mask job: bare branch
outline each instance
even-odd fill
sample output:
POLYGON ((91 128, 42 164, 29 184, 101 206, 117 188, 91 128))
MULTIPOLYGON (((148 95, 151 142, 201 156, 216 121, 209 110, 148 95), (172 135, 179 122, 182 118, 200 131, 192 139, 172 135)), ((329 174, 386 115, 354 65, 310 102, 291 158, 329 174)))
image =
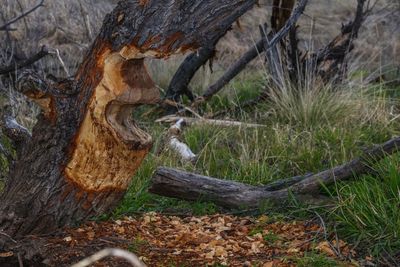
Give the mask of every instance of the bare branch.
MULTIPOLYGON (((174 101, 178 101, 180 96, 186 94, 191 101, 195 100, 193 95, 189 87, 189 84, 195 74, 200 67, 204 65, 207 61, 212 59, 215 53, 215 48, 218 42, 226 33, 230 29, 231 25, 229 25, 229 28, 220 27, 218 33, 207 45, 202 47, 196 52, 186 57, 176 72, 170 83, 165 97, 174 101)), ((245 7, 229 15, 233 22, 250 9, 258 1, 253 1, 245 0, 249 3, 245 7)))
POLYGON ((308 0, 300 0, 297 5, 289 19, 286 21, 285 25, 281 28, 277 34, 275 34, 269 42, 267 47, 264 46, 264 40, 262 39, 255 44, 255 46, 250 49, 234 64, 226 71, 220 79, 208 88, 201 98, 196 101, 200 102, 204 99, 208 99, 218 92, 235 77, 244 69, 247 64, 255 58, 261 53, 265 50, 269 51, 275 47, 289 32, 292 27, 293 27, 304 11, 307 4, 308 0))
POLYGON ((364 7, 366 0, 357 0, 357 8, 354 20, 342 26, 341 33, 332 40, 328 45, 311 56, 305 63, 312 68, 315 68, 317 71, 325 81, 334 81, 341 80, 343 75, 343 69, 339 68, 342 66, 346 56, 354 47, 353 41, 357 36, 365 17, 366 12, 370 11, 364 11, 364 7))
POLYGON ((16 22, 26 16, 33 12, 39 8, 43 6, 44 0, 41 0, 39 3, 27 11, 14 18, 10 20, 6 23, 4 25, 0 26, 0 31, 2 31, 7 30, 10 25, 16 22))
POLYGON ((227 127, 238 127, 251 128, 255 128, 266 127, 266 125, 248 123, 236 121, 224 120, 220 120, 210 119, 200 118, 182 117, 173 115, 169 115, 156 120, 156 122, 166 122, 170 123, 173 122, 177 122, 183 119, 187 124, 192 125, 209 125, 227 127))
POLYGON ((171 81, 167 90, 165 98, 170 99, 177 101, 181 95, 186 94, 190 100, 194 100, 190 90, 188 87, 191 80, 200 67, 204 65, 215 53, 215 45, 210 47, 201 47, 198 51, 193 53, 186 57, 174 75, 171 81))
POLYGON ((2 68, 0 68, 0 75, 2 75, 10 73, 15 71, 15 70, 23 68, 29 66, 38 61, 49 54, 49 52, 46 46, 43 46, 39 52, 31 57, 27 59, 22 62, 16 63, 6 67, 2 68))

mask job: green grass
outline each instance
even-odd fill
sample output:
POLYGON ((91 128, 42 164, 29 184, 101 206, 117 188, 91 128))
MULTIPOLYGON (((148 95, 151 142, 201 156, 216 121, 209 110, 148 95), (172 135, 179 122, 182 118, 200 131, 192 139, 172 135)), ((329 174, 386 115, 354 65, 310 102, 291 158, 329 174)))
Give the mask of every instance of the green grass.
POLYGON ((385 253, 394 254, 400 252, 400 211, 399 207, 400 203, 400 155, 396 155, 387 158, 375 166, 379 175, 374 176, 370 175, 360 177, 357 181, 339 186, 339 198, 338 207, 332 212, 332 220, 338 223, 339 229, 342 234, 354 242, 361 242, 362 249, 374 256, 378 256, 385 253))
MULTIPOLYGON (((143 124, 147 131, 151 133, 155 141, 153 149, 135 176, 128 193, 121 204, 114 212, 114 216, 152 211, 201 215, 214 213, 222 211, 213 204, 200 200, 194 203, 156 196, 147 192, 150 178, 158 166, 164 166, 177 168, 223 179, 229 179, 255 185, 265 184, 278 179, 323 170, 347 161, 357 156, 370 146, 384 142, 393 136, 399 135, 400 124, 397 118, 397 99, 392 92, 382 88, 376 88, 365 90, 347 88, 341 91, 335 91, 328 88, 325 92, 321 90, 277 93, 266 103, 248 112, 243 110, 237 114, 230 114, 231 119, 262 124, 266 127, 254 129, 234 127, 195 126, 186 128, 182 138, 200 158, 195 165, 182 163, 175 154, 163 146, 162 137, 168 126, 154 125, 150 122, 143 124)), ((335 209, 321 211, 328 225, 337 225, 340 235, 353 242, 361 241, 360 246, 369 247, 364 253, 376 255, 384 251, 391 252, 399 252, 400 246, 397 240, 400 233, 399 191, 397 187, 400 183, 398 174, 400 157, 393 157, 377 165, 380 169, 378 176, 363 176, 350 183, 337 184, 329 188, 333 197, 338 199, 335 209)), ((202 113, 214 112, 232 105, 240 106, 240 102, 253 97, 252 93, 245 93, 258 82, 252 81, 249 86, 237 86, 239 91, 230 95, 223 93, 203 107, 202 113), (234 98, 235 94, 243 97, 234 98)), ((304 262, 311 262, 309 266, 324 266, 324 259, 316 257, 304 258, 304 262)), ((301 211, 305 206, 298 206, 299 212, 291 210, 291 214, 315 214, 301 211)), ((261 212, 269 210, 270 206, 266 206, 261 212)))

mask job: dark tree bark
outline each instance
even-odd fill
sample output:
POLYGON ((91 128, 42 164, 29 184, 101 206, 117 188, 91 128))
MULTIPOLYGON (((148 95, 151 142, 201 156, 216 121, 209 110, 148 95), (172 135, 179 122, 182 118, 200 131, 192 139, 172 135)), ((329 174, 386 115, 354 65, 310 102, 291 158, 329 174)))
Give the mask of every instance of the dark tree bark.
POLYGON ((295 0, 274 0, 273 3, 272 13, 271 18, 271 26, 274 32, 278 32, 286 23, 290 16, 295 3, 295 0))
POLYGON ((189 84, 191 80, 200 67, 204 65, 215 53, 215 45, 210 47, 204 47, 198 50, 198 52, 193 53, 188 56, 179 67, 177 71, 173 77, 170 83, 165 96, 166 99, 170 99, 177 102, 179 101, 180 96, 186 94, 192 102, 194 99, 193 94, 189 88, 189 84))
POLYGON ((335 182, 349 179, 357 175, 365 174, 374 171, 368 166, 373 162, 383 158, 398 151, 400 144, 400 137, 397 137, 379 146, 377 146, 365 152, 362 156, 342 165, 314 174, 310 174, 288 178, 270 184, 265 186, 253 186, 227 180, 223 180, 178 170, 163 167, 158 168, 152 179, 151 183, 150 192, 164 196, 171 197, 193 201, 202 200, 210 201, 223 207, 240 209, 243 208, 259 208, 263 203, 270 202, 282 206, 292 193, 301 199, 303 198, 307 199, 306 195, 313 195, 318 194, 321 185, 329 185, 335 182))
POLYGON ((20 81, 20 90, 40 105, 43 111, 32 133, 32 137, 27 141, 13 167, 5 190, 0 199, 0 228, 2 233, 16 239, 28 234, 46 233, 66 225, 70 225, 111 210, 115 207, 124 194, 133 175, 151 146, 151 137, 137 126, 130 116, 135 107, 141 104, 150 104, 159 101, 159 94, 145 68, 143 59, 147 57, 163 58, 175 53, 191 50, 206 46, 229 28, 236 18, 233 14, 242 14, 248 7, 252 1, 231 0, 184 0, 180 1, 162 0, 126 0, 120 2, 111 14, 107 15, 100 32, 79 68, 73 80, 68 80, 54 84, 48 84, 34 76, 24 76, 20 81))
MULTIPOLYGON (((182 63, 173 77, 170 83, 166 93, 165 98, 170 100, 179 101, 179 97, 183 95, 187 95, 192 102, 194 99, 193 94, 189 88, 189 84, 192 79, 199 68, 205 64, 209 60, 214 56, 215 52, 215 48, 218 42, 226 33, 231 27, 227 28, 220 28, 220 34, 215 36, 214 40, 211 41, 207 46, 203 47, 196 52, 189 55, 182 63)), ((236 20, 257 3, 257 1, 253 0, 245 0, 246 3, 240 11, 230 14, 232 20, 236 20)))
POLYGON ((344 77, 347 72, 346 68, 345 59, 349 52, 354 49, 354 41, 357 37, 362 24, 365 18, 366 11, 364 9, 366 0, 358 0, 356 12, 353 20, 342 26, 340 34, 333 39, 330 43, 308 58, 303 61, 303 69, 309 69, 313 70, 326 82, 340 82, 344 77))

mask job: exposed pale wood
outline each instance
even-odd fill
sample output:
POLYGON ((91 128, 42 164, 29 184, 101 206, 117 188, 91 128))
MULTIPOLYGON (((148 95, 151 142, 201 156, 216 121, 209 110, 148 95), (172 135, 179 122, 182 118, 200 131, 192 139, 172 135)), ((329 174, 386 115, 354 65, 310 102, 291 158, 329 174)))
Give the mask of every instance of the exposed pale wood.
POLYGON ((197 159, 197 155, 193 153, 193 152, 188 145, 181 141, 180 140, 181 135, 184 127, 186 123, 185 123, 184 119, 180 119, 177 121, 169 128, 168 133, 168 141, 169 147, 175 151, 180 157, 184 162, 189 162, 194 163, 197 159))
POLYGON ((165 196, 194 201, 200 200, 211 201, 221 206, 229 208, 255 208, 259 207, 267 202, 271 202, 282 205, 292 193, 301 198, 305 195, 313 194, 317 194, 323 183, 326 186, 338 181, 346 180, 358 175, 369 173, 371 171, 369 164, 393 153, 397 152, 400 145, 400 137, 396 137, 381 145, 375 147, 365 152, 362 156, 342 165, 314 174, 308 174, 303 177, 299 176, 290 178, 264 186, 252 186, 227 180, 223 180, 169 168, 162 167, 158 168, 151 180, 150 192, 165 196))
POLYGON ((92 191, 115 190, 122 191, 127 189, 133 174, 140 165, 152 143, 151 136, 136 126, 134 121, 130 117, 136 105, 145 104, 155 104, 159 99, 159 93, 147 72, 145 68, 143 59, 124 59, 119 53, 111 53, 105 60, 103 78, 95 89, 95 93, 88 107, 88 112, 83 121, 78 134, 75 140, 76 146, 71 158, 65 169, 65 174, 70 181, 86 191, 92 191))

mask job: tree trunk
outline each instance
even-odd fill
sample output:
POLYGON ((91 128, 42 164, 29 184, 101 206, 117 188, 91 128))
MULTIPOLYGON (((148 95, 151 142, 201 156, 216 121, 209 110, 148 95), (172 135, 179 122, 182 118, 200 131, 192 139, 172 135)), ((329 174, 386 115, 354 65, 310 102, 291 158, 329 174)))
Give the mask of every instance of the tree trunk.
POLYGON ((43 110, 32 133, 20 151, 20 156, 16 161, 10 173, 9 181, 4 192, 0 198, 0 228, 4 234, 16 239, 28 234, 46 233, 63 226, 72 224, 109 211, 116 206, 129 186, 130 180, 151 147, 152 141, 149 135, 137 127, 130 115, 138 105, 158 102, 159 94, 144 66, 144 58, 149 57, 165 58, 171 54, 206 46, 222 32, 226 32, 236 18, 231 14, 241 14, 256 1, 228 0, 184 0, 180 1, 162 0, 127 0, 120 2, 113 12, 106 17, 100 33, 79 68, 73 79, 50 85, 34 75, 25 73, 21 79, 20 90, 40 105, 43 110))

